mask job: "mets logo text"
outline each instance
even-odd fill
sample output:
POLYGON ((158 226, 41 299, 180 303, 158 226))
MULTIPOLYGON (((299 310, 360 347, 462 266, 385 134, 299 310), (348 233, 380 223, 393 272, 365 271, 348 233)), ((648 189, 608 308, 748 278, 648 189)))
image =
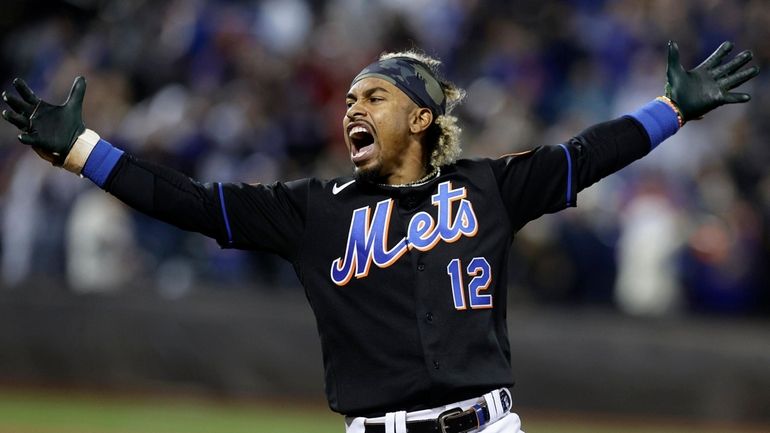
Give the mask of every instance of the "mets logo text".
POLYGON ((429 213, 422 211, 415 214, 408 224, 407 237, 401 239, 392 247, 388 249, 388 229, 394 202, 391 198, 376 203, 373 217, 371 213, 371 205, 354 210, 348 236, 345 254, 332 262, 330 274, 333 281, 339 286, 345 286, 353 277, 362 278, 367 276, 372 263, 381 268, 385 268, 396 262, 404 253, 413 248, 422 251, 429 251, 441 241, 450 243, 458 240, 461 236, 474 237, 478 230, 478 223, 471 202, 466 199, 466 188, 453 189, 450 181, 439 183, 437 193, 431 196, 432 204, 437 207, 437 222, 429 213), (457 212, 453 216, 453 206, 458 203, 457 212))

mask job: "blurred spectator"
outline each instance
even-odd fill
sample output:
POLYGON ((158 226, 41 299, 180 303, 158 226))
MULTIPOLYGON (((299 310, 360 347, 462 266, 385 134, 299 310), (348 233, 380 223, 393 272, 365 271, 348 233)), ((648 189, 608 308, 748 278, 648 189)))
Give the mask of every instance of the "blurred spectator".
POLYGON ((89 189, 79 196, 73 205, 66 231, 67 245, 66 253, 68 283, 73 290, 80 293, 113 291, 141 278, 142 273, 139 265, 133 233, 134 229, 128 210, 123 204, 113 199, 102 191, 95 189, 89 189))
POLYGON ((31 272, 46 272, 45 268, 33 270, 33 264, 39 267, 40 263, 34 263, 34 247, 41 232, 47 227, 44 221, 46 216, 42 214, 42 205, 40 201, 40 192, 46 171, 50 169, 40 162, 35 154, 26 151, 18 160, 11 178, 9 188, 4 197, 4 206, 2 238, 2 268, 3 284, 7 286, 13 286, 21 282, 28 277, 31 272))
POLYGON ((634 315, 657 316, 673 313, 679 309, 683 296, 676 268, 676 256, 683 243, 683 232, 676 209, 665 194, 666 186, 659 181, 649 179, 641 192, 634 196, 621 214, 622 231, 619 238, 617 255, 618 273, 616 288, 616 297, 619 308, 626 313, 634 315))

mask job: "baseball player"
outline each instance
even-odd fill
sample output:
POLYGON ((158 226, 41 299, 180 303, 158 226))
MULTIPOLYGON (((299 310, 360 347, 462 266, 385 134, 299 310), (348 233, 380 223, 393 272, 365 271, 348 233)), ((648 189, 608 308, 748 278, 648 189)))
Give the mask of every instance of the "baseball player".
POLYGON ((21 131, 18 139, 51 163, 83 176, 132 207, 182 229, 196 231, 215 239, 222 247, 271 251, 291 262, 316 316, 325 365, 325 390, 331 409, 345 415, 346 433, 520 432, 520 419, 512 409, 510 389, 513 383, 506 323, 506 265, 512 238, 529 220, 576 205, 577 192, 645 155, 690 120, 698 119, 721 104, 748 102, 749 94, 729 92, 758 74, 758 67, 743 68, 753 57, 748 50, 723 63, 733 44, 725 42, 700 66, 688 71, 680 65, 677 45, 669 42, 666 93, 628 115, 590 127, 565 143, 541 146, 522 153, 487 159, 459 159, 459 129, 450 111, 463 97, 462 91, 438 75, 439 61, 413 52, 388 54, 364 68, 353 80, 345 98, 347 110, 341 122, 354 173, 329 180, 311 178, 270 184, 199 183, 180 173, 127 154, 85 127, 80 114, 87 82, 78 76, 64 105, 52 105, 38 98, 20 78, 13 81, 19 96, 3 92, 2 97, 11 109, 1 115, 21 131))

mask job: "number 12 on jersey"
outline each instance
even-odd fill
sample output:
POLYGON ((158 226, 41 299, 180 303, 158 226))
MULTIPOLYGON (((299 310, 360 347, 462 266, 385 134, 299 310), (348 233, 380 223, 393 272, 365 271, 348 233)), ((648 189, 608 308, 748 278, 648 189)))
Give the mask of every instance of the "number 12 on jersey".
POLYGON ((487 309, 493 307, 493 299, 491 294, 484 293, 489 287, 492 279, 491 268, 487 260, 483 257, 475 257, 470 262, 465 270, 465 274, 472 278, 469 283, 467 289, 467 304, 465 294, 464 275, 460 258, 453 259, 447 266, 447 272, 450 278, 455 310, 463 310, 467 309, 469 304, 471 309, 487 309))

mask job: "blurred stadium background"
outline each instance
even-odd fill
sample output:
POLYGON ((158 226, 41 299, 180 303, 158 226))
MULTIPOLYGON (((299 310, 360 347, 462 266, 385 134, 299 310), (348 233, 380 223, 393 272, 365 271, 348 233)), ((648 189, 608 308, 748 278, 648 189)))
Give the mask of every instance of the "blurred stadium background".
MULTIPOLYGON (((764 72, 744 88, 754 96, 750 104, 724 108, 685 128, 643 160, 582 193, 578 207, 531 223, 518 235, 511 258, 509 321, 517 384, 513 396, 527 432, 609 432, 770 431, 770 274, 770 6, 767 1, 667 0, 634 1, 324 0, 34 1, 4 0, 0 22, 0 83, 7 90, 13 77, 22 76, 44 99, 63 101, 75 75, 88 77, 85 123, 111 142, 135 154, 177 168, 200 180, 266 182, 310 176, 333 177, 350 169, 342 144, 340 124, 350 78, 382 51, 418 47, 445 60, 446 76, 470 91, 460 110, 465 156, 492 156, 564 140, 591 124, 629 112, 663 92, 666 40, 678 40, 685 65, 694 66, 724 40, 734 40, 738 50, 751 48, 764 72)), ((321 362, 314 319, 289 265, 266 254, 220 250, 213 241, 178 230, 135 213, 84 180, 52 168, 16 141, 14 129, 2 122, 0 136, 0 432, 341 432, 342 419, 324 408, 321 362)))

